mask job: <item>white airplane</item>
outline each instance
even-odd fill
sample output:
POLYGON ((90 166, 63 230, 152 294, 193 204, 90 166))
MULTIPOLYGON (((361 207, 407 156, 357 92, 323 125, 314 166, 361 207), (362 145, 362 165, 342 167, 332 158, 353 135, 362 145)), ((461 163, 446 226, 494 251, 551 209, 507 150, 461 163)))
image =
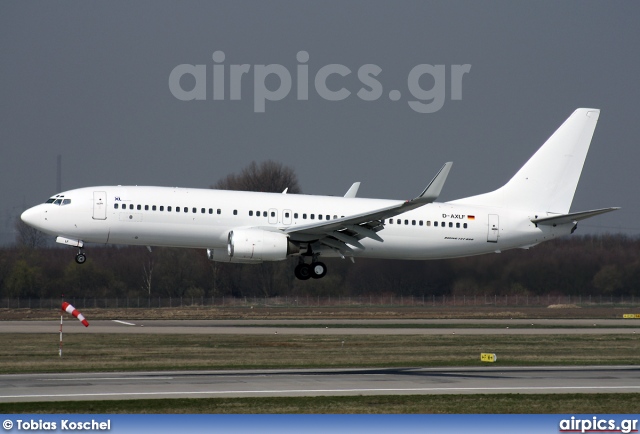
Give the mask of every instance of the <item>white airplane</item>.
POLYGON ((359 183, 354 184, 344 197, 268 193, 160 187, 108 186, 82 188, 63 192, 24 212, 21 217, 26 224, 57 237, 56 242, 80 248, 75 261, 80 264, 86 261, 84 242, 152 246, 163 246, 207 249, 208 258, 213 261, 243 263, 284 260, 291 256, 299 257, 295 273, 298 279, 323 278, 328 268, 319 259, 329 257, 357 257, 419 260, 462 257, 519 248, 528 248, 544 241, 573 233, 578 221, 618 209, 607 208, 578 212, 569 211, 599 115, 599 109, 580 108, 573 113, 515 175, 507 184, 492 192, 443 203, 435 203, 453 163, 446 163, 419 196, 406 201, 356 198, 359 183))

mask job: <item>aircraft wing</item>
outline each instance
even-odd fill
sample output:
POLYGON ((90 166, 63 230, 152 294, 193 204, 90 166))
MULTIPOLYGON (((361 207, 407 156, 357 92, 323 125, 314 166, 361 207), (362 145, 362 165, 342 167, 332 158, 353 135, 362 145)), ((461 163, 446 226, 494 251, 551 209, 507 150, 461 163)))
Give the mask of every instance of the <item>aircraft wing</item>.
POLYGON ((536 224, 549 225, 563 224, 576 222, 581 220, 605 213, 613 211, 620 209, 619 207, 611 207, 607 208, 578 212, 549 216, 533 219, 530 221, 536 224))
POLYGON ((292 241, 309 242, 317 241, 325 245, 343 252, 349 252, 353 250, 351 246, 361 249, 365 249, 358 240, 368 237, 380 242, 384 240, 376 233, 384 228, 382 220, 395 216, 435 201, 439 195, 453 163, 447 162, 439 171, 422 193, 412 200, 400 201, 393 205, 384 208, 371 210, 363 213, 347 216, 337 219, 305 225, 286 228, 283 233, 287 233, 292 241))

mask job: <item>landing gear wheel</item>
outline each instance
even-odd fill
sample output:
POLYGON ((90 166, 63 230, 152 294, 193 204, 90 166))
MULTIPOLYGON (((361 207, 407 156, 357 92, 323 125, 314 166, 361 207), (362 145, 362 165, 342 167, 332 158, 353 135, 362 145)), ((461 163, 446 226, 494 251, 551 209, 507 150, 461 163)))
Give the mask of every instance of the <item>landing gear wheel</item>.
POLYGON ((311 276, 315 279, 319 279, 325 276, 327 272, 327 268, 325 264, 321 262, 313 262, 310 266, 311 272, 311 276))
POLYGON ((75 258, 76 263, 81 264, 85 263, 86 259, 86 255, 83 253, 78 253, 75 258))
POLYGON ((312 278, 312 272, 311 267, 307 264, 302 263, 298 265, 297 265, 294 271, 295 276, 300 280, 308 280, 311 276, 312 278))

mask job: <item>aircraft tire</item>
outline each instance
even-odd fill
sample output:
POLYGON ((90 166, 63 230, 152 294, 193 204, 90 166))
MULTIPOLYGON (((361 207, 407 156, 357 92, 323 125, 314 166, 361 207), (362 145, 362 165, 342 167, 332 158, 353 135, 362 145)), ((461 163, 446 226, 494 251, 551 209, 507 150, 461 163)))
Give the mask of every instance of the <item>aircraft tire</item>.
POLYGON ((302 263, 302 264, 297 265, 294 271, 295 276, 300 280, 308 280, 311 276, 312 278, 312 270, 310 265, 302 263))
POLYGON ((86 255, 81 253, 77 255, 76 255, 75 259, 76 263, 80 264, 84 264, 86 261, 86 255))
POLYGON ((311 277, 315 279, 319 279, 325 276, 327 272, 327 268, 325 264, 321 262, 315 262, 310 265, 311 273, 311 277))

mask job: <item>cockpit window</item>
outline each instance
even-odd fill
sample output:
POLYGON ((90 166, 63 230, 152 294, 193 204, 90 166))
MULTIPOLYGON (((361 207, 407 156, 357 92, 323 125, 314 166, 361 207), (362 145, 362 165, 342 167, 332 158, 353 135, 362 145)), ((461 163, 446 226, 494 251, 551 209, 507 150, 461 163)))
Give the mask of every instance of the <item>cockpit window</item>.
POLYGON ((60 206, 63 205, 67 205, 71 203, 71 199, 64 199, 64 196, 58 195, 53 198, 48 199, 45 203, 48 204, 52 204, 60 206))

